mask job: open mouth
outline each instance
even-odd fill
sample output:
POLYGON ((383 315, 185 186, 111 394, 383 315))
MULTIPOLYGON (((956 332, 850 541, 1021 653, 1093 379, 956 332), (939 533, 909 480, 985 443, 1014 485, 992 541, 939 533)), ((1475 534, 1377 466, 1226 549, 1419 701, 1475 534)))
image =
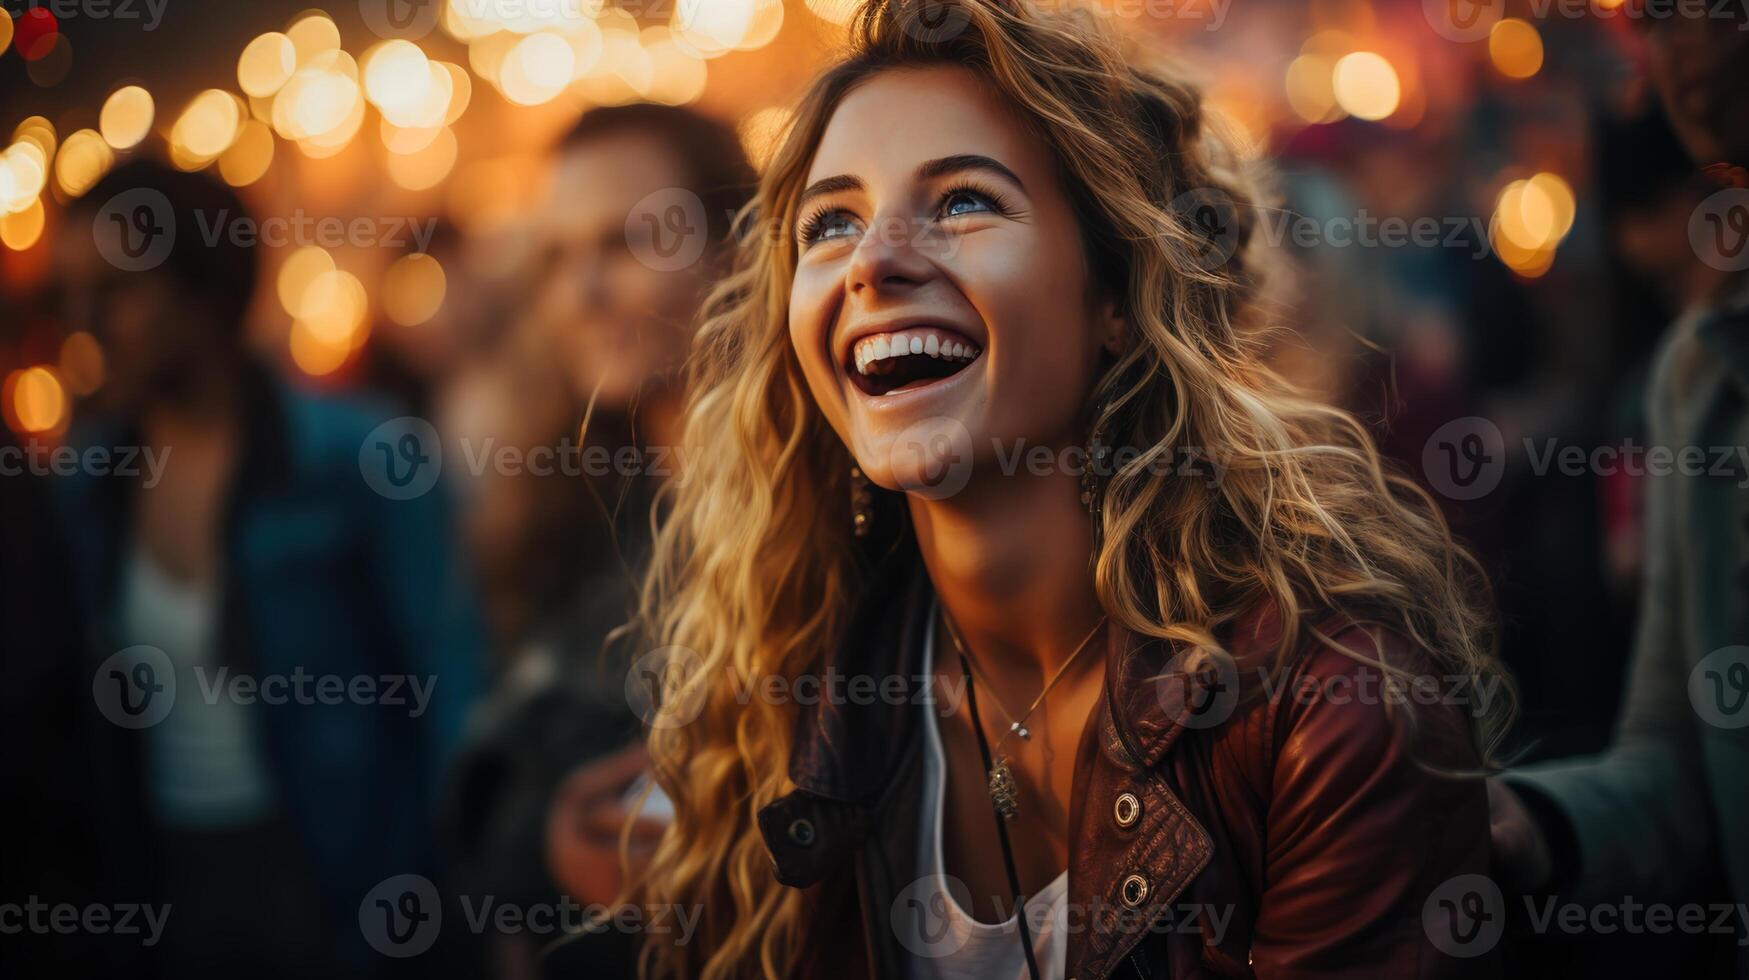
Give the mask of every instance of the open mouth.
POLYGON ((851 350, 851 360, 846 369, 854 384, 865 394, 879 396, 918 389, 944 380, 961 372, 981 355, 981 349, 964 336, 945 328, 919 327, 867 336, 858 340, 851 350))

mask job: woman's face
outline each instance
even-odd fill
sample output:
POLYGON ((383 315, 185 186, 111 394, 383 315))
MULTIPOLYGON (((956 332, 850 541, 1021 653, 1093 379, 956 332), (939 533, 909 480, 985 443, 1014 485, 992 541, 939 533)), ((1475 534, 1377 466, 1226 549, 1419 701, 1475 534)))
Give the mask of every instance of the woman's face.
POLYGON ((1121 324, 1106 304, 1092 301, 1080 229, 1048 148, 968 70, 946 67, 887 71, 861 84, 844 97, 828 123, 805 181, 795 229, 799 255, 789 306, 790 335, 814 398, 869 478, 883 487, 923 492, 996 474, 1036 444, 1061 449, 1085 438, 1076 428, 1103 344, 1116 348, 1121 324))

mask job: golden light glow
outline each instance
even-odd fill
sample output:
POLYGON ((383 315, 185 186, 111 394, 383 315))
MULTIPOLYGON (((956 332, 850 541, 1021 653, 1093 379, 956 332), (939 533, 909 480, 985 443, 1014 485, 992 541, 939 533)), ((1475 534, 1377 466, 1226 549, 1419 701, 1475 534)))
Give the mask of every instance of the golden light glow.
POLYGON ((71 198, 82 196, 106 173, 113 163, 113 151, 107 143, 95 130, 83 129, 70 134, 63 143, 56 158, 55 169, 56 182, 63 194, 71 198))
POLYGON ((321 57, 311 64, 298 70, 274 98, 272 114, 273 128, 283 138, 296 141, 317 140, 325 144, 339 138, 342 146, 352 133, 345 131, 349 123, 354 133, 363 115, 363 99, 356 77, 356 66, 344 52, 336 52, 331 56, 321 57))
POLYGON ((56 131, 52 123, 42 115, 29 116, 15 127, 12 137, 13 142, 31 142, 42 150, 44 160, 54 159, 57 147, 56 131))
POLYGON ((24 433, 45 433, 58 429, 66 419, 67 399, 63 386, 53 370, 43 366, 35 366, 12 372, 4 385, 10 417, 24 433))
POLYGON ((743 44, 751 30, 758 8, 756 0, 678 0, 670 22, 674 42, 682 51, 700 58, 711 58, 725 54, 743 44))
POLYGON ((643 32, 643 44, 652 64, 651 83, 647 94, 650 101, 677 106, 694 102, 703 95, 707 82, 707 68, 703 59, 688 52, 664 27, 650 27, 643 32))
POLYGON ((738 134, 749 159, 756 168, 762 169, 770 159, 792 121, 792 113, 785 107, 771 106, 756 111, 745 118, 738 128, 738 134))
POLYGON ((367 297, 361 282, 350 272, 336 269, 322 272, 307 284, 298 304, 300 311, 297 319, 314 338, 325 345, 355 347, 363 340, 361 334, 367 310, 367 297))
POLYGON ((260 120, 250 119, 244 123, 236 141, 221 156, 218 163, 221 176, 230 186, 246 186, 261 178, 270 167, 274 156, 275 143, 271 129, 260 120))
POLYGON ((441 307, 446 289, 446 278, 440 263, 429 255, 420 252, 404 256, 392 263, 384 273, 381 300, 383 312, 388 319, 403 326, 414 326, 428 321, 441 307))
POLYGON ((746 33, 737 49, 745 51, 757 50, 771 43, 781 30, 784 20, 784 0, 756 0, 754 15, 746 33))
POLYGON ((47 181, 49 165, 43 150, 35 142, 21 141, 13 144, 0 154, 0 214, 11 214, 23 212, 35 204, 47 181))
POLYGON ((281 265, 276 280, 276 289, 282 308, 293 317, 301 316, 303 312, 302 301, 311 284, 319 277, 336 269, 332 256, 319 246, 307 245, 294 250, 281 265))
POLYGON ((44 228, 45 214, 40 197, 34 199, 22 210, 0 216, 0 243, 11 249, 22 251, 30 248, 39 241, 44 228))
POLYGON ((1359 51, 1344 56, 1336 62, 1332 79, 1332 89, 1336 102, 1344 111, 1358 118, 1371 121, 1382 120, 1394 112, 1400 103, 1400 86, 1396 72, 1385 58, 1373 52, 1359 51))
POLYGON ((569 42, 555 34, 543 32, 528 35, 515 44, 506 55, 500 70, 499 87, 507 99, 516 104, 528 106, 543 104, 557 96, 573 79, 575 57, 569 42))
POLYGON ((171 146, 181 149, 193 158, 210 160, 221 154, 235 141, 246 109, 234 95, 219 89, 208 89, 196 96, 173 125, 170 135, 171 146))
POLYGON ((246 46, 239 58, 237 72, 239 86, 244 93, 255 98, 267 98, 277 92, 290 78, 298 65, 298 51, 291 38, 277 31, 259 35, 246 46))
POLYGON ((1542 66, 1544 55, 1542 40, 1535 27, 1526 21, 1515 18, 1507 18, 1496 23, 1489 33, 1488 46, 1492 64, 1501 74, 1509 78, 1522 79, 1534 76, 1542 66))
POLYGON ((387 154, 386 169, 391 179, 398 185, 409 190, 424 190, 437 185, 449 175, 456 161, 458 147, 454 132, 445 126, 428 145, 412 154, 387 154))
POLYGON ((1569 184, 1559 175, 1549 172, 1541 172, 1530 178, 1528 186, 1539 192, 1546 198, 1551 215, 1551 233, 1555 240, 1563 239, 1570 231, 1576 216, 1576 198, 1569 184))
POLYGON ((319 339, 303 321, 293 321, 289 337, 289 351, 293 361, 300 370, 313 377, 321 377, 332 373, 342 367, 352 355, 353 349, 349 344, 328 344, 319 339))
POLYGON ((437 136, 443 127, 435 126, 424 128, 409 128, 396 126, 386 119, 381 119, 379 123, 379 136, 384 146, 389 152, 403 155, 416 153, 428 146, 437 136))
POLYGON ((301 66, 309 63, 319 54, 340 48, 340 35, 338 29, 326 13, 316 10, 300 15, 284 32, 294 45, 297 63, 301 66))
POLYGON ((1333 81, 1335 65, 1331 59, 1319 54, 1302 54, 1289 64, 1286 74, 1286 94, 1289 105, 1298 116, 1309 123, 1333 122, 1347 114, 1337 105, 1333 81))
POLYGON ((447 88, 451 83, 447 72, 434 69, 422 51, 409 41, 397 39, 381 43, 366 53, 362 68, 365 97, 379 109, 385 119, 397 126, 417 127, 434 125, 442 119, 447 106, 447 91, 433 90, 438 84, 447 88))
POLYGON ((806 0, 806 6, 815 16, 835 25, 847 25, 853 17, 859 5, 857 0, 806 0))
POLYGON ((67 336, 62 342, 59 353, 58 368, 68 390, 79 396, 89 396, 102 385, 106 370, 105 356, 101 346, 92 334, 79 330, 67 336))
POLYGON ((1576 205, 1572 190, 1564 179, 1553 173, 1543 172, 1528 178, 1509 182, 1498 196, 1490 229, 1490 240, 1500 260, 1517 274, 1530 278, 1542 275, 1552 264, 1558 245, 1571 229, 1575 217, 1576 205))
POLYGON ((141 86, 131 85, 115 90, 105 102, 100 113, 99 130, 104 140, 115 149, 128 149, 140 143, 149 132, 155 115, 154 102, 149 92, 141 86))
POLYGON ((465 69, 456 64, 448 62, 434 62, 433 64, 442 69, 449 75, 451 81, 449 102, 442 121, 446 125, 452 125, 460 118, 470 103, 472 90, 471 78, 465 69))
POLYGON ((6 51, 12 39, 14 32, 13 18, 9 15, 0 18, 0 55, 6 51))

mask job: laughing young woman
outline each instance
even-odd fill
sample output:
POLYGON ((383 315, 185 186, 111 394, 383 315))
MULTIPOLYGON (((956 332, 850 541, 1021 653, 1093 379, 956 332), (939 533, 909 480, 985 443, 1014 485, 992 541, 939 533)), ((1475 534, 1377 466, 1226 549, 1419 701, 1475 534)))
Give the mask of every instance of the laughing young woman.
POLYGON ((1480 579, 1425 496, 1390 475, 1354 418, 1299 398, 1260 362, 1245 187, 1190 84, 1137 70, 1085 23, 1007 0, 875 1, 857 22, 853 53, 812 86, 747 218, 779 233, 748 234, 737 271, 714 296, 695 354, 686 432, 689 477, 675 486, 644 600, 653 644, 676 649, 649 749, 675 818, 633 891, 639 904, 703 912, 692 936, 646 935, 642 966, 649 977, 948 977, 1435 976, 1473 971, 1481 960, 1447 956, 1475 924, 1449 880, 1487 870, 1488 826, 1481 770, 1499 726, 1451 691, 1496 691, 1480 579), (1175 204, 1231 201, 1226 237, 1209 241, 1175 204))

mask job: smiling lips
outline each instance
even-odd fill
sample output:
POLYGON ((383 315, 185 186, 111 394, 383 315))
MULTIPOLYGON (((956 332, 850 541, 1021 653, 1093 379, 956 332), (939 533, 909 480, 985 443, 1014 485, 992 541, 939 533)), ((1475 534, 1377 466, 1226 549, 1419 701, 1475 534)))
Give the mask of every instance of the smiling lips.
POLYGON ((859 339, 852 349, 851 377, 858 388, 868 394, 879 395, 920 387, 953 376, 981 355, 981 350, 961 334, 940 327, 919 327, 874 334, 859 339))

